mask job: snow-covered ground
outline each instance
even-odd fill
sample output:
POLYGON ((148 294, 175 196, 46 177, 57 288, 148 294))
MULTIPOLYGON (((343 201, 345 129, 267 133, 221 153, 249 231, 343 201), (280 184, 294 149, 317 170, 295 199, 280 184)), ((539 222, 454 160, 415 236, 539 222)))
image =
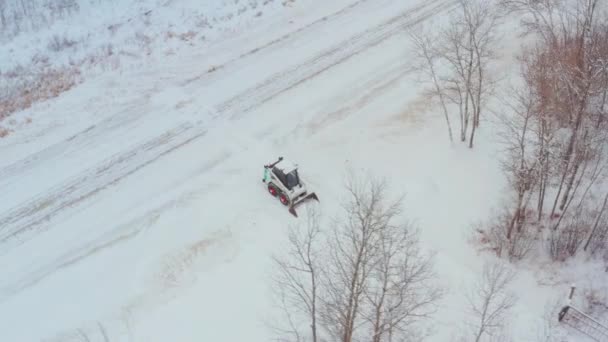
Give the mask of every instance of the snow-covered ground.
POLYGON ((237 28, 245 28, 265 16, 274 14, 285 8, 288 2, 276 0, 251 0, 177 1, 144 0, 140 1, 124 0, 101 1, 97 0, 63 1, 38 0, 25 0, 20 3, 29 4, 23 7, 17 2, 8 2, 3 12, 6 18, 6 27, 0 35, 4 51, 0 58, 3 71, 47 58, 50 65, 64 65, 70 63, 77 63, 96 54, 101 54, 111 49, 113 55, 131 57, 138 62, 140 56, 154 53, 157 57, 175 53, 183 43, 187 46, 216 39, 232 32, 237 28))
MULTIPOLYGON (((300 164, 302 173, 320 197, 320 207, 326 215, 338 214, 344 194, 342 186, 346 168, 364 169, 389 179, 395 192, 406 192, 406 213, 420 225, 424 247, 437 253, 436 269, 449 292, 442 301, 432 341, 449 341, 463 329, 464 291, 477 277, 485 257, 468 242, 471 225, 492 215, 504 196, 505 184, 497 156, 499 149, 491 123, 481 128, 476 149, 449 142, 439 110, 428 103, 410 69, 413 52, 404 29, 447 17, 456 1, 438 0, 338 0, 330 1, 267 1, 271 15, 257 15, 256 1, 189 2, 176 10, 171 1, 155 3, 163 14, 148 24, 125 25, 130 32, 153 30, 157 35, 172 29, 183 34, 200 13, 211 12, 216 18, 243 15, 243 21, 227 19, 222 35, 165 54, 173 45, 159 41, 149 49, 157 54, 135 68, 120 67, 90 76, 80 85, 59 96, 13 115, 16 131, 0 141, 0 341, 78 340, 83 333, 102 342, 104 329, 110 341, 267 341, 272 338, 266 323, 272 312, 269 287, 270 257, 285 239, 285 228, 298 220, 268 195, 262 182, 263 165, 282 155, 300 164)), ((26 33, 11 38, 11 50, 0 55, 0 62, 10 66, 28 58, 53 35, 64 32, 74 38, 102 43, 117 39, 99 28, 149 10, 152 3, 121 0, 96 3, 46 30, 26 33)), ((514 341, 535 341, 547 303, 567 295, 569 282, 554 284, 532 267, 521 271, 513 288, 519 297, 511 333, 514 341)), ((513 41, 504 41, 503 61, 508 69, 515 53, 513 41)))

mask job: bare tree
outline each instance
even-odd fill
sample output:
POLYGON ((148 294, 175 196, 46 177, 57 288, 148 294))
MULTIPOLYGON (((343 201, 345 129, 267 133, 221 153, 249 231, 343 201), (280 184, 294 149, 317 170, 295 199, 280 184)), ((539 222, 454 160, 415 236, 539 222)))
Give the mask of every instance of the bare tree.
POLYGON ((440 297, 443 291, 434 284, 433 255, 422 253, 419 246, 418 233, 412 224, 400 218, 402 199, 389 200, 386 181, 371 177, 360 177, 350 174, 346 186, 347 199, 343 205, 343 216, 335 219, 321 231, 319 216, 309 215, 306 229, 289 228, 289 254, 274 259, 278 271, 275 278, 276 292, 280 297, 285 325, 277 329, 282 341, 324 341, 329 340, 347 342, 364 339, 376 342, 401 340, 416 331, 418 324, 430 317, 434 310, 434 304, 440 297))
POLYGON ((411 224, 406 223, 402 225, 388 225, 380 232, 380 246, 376 266, 372 272, 369 285, 365 294, 369 303, 369 311, 366 316, 372 327, 372 342, 400 340, 420 340, 420 335, 416 329, 416 323, 429 318, 435 311, 435 302, 442 297, 443 291, 433 283, 435 279, 432 268, 433 256, 422 254, 419 245, 418 232, 411 224))
POLYGON ((287 257, 273 257, 278 270, 275 280, 276 288, 281 300, 282 309, 288 319, 289 328, 277 328, 282 336, 287 335, 292 336, 291 340, 300 341, 309 340, 302 336, 293 316, 297 315, 299 321, 304 320, 309 323, 310 331, 310 341, 317 342, 318 338, 319 277, 321 262, 321 255, 319 250, 320 226, 320 216, 314 208, 308 208, 306 226, 302 231, 299 226, 290 226, 288 235, 289 249, 287 257))
POLYGON ((515 273, 502 263, 496 262, 484 264, 483 269, 482 276, 467 297, 471 312, 474 318, 474 329, 472 335, 475 342, 485 341, 484 337, 493 337, 501 333, 506 324, 509 313, 516 301, 516 297, 509 291, 508 287, 515 277, 515 273))
POLYGON ((447 126, 450 142, 453 142, 453 134, 448 110, 447 108, 445 91, 442 84, 439 79, 436 69, 436 59, 439 57, 435 48, 431 37, 427 34, 422 34, 411 32, 410 34, 410 38, 414 45, 414 49, 417 53, 418 58, 422 61, 422 66, 418 67, 418 69, 426 74, 431 80, 433 84, 433 89, 430 93, 433 97, 437 97, 441 106, 447 126))
POLYGON ((473 123, 468 147, 472 148, 476 129, 479 125, 480 117, 484 106, 485 96, 492 90, 491 81, 486 73, 490 62, 494 57, 494 31, 499 18, 496 10, 491 1, 480 1, 460 0, 463 11, 464 22, 468 28, 469 44, 468 48, 472 49, 473 53, 474 75, 469 85, 469 90, 471 99, 473 119, 473 123))
POLYGON ((325 325, 334 339, 344 342, 351 342, 357 328, 360 323, 362 307, 365 293, 371 273, 375 266, 376 258, 379 248, 380 234, 398 210, 397 204, 390 204, 386 207, 385 194, 385 183, 369 179, 361 179, 351 176, 348 180, 346 187, 349 197, 344 206, 346 216, 342 222, 338 222, 329 239, 330 253, 328 263, 326 281, 326 288, 328 297, 325 301, 324 320, 325 325))
POLYGON ((501 115, 503 130, 500 135, 503 139, 503 143, 506 149, 506 157, 502 164, 503 169, 516 193, 516 202, 515 209, 507 229, 507 239, 511 239, 514 229, 521 233, 525 222, 527 205, 530 199, 539 174, 539 160, 534 150, 534 119, 535 115, 534 106, 534 101, 531 88, 522 90, 513 90, 512 101, 505 101, 506 107, 511 112, 507 115, 501 115))
POLYGON ((487 101, 487 97, 491 94, 494 83, 489 76, 488 69, 494 58, 493 52, 495 40, 495 28, 498 22, 499 16, 491 1, 487 0, 459 0, 461 12, 452 18, 448 27, 432 37, 415 33, 410 34, 411 39, 418 52, 418 57, 423 63, 424 67, 420 69, 431 79, 434 89, 431 93, 439 98, 448 126, 448 130, 451 137, 451 129, 447 105, 448 101, 457 107, 460 126, 460 139, 463 143, 468 140, 469 148, 473 147, 476 130, 479 126, 481 116, 483 112, 487 101))

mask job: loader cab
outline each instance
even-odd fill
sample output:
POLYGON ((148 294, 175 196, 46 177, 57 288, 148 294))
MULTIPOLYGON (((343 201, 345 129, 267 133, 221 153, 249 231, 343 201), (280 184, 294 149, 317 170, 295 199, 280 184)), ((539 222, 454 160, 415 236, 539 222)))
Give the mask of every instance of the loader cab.
POLYGON ((297 168, 297 166, 284 161, 281 161, 273 167, 273 172, 276 176, 287 189, 291 190, 296 187, 300 185, 300 180, 297 168))
POLYGON ((286 182, 285 184, 287 188, 291 190, 292 189, 300 184, 299 177, 297 169, 293 169, 290 173, 286 174, 286 182))

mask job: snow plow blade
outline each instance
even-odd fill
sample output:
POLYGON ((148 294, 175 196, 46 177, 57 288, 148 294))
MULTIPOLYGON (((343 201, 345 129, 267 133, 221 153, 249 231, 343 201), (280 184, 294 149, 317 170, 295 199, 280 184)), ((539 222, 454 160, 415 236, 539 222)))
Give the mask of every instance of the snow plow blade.
POLYGON ((314 193, 310 193, 302 197, 297 200, 290 206, 289 211, 294 217, 298 217, 298 216, 295 210, 295 207, 300 204, 311 198, 319 202, 320 202, 316 194, 313 192, 314 193))

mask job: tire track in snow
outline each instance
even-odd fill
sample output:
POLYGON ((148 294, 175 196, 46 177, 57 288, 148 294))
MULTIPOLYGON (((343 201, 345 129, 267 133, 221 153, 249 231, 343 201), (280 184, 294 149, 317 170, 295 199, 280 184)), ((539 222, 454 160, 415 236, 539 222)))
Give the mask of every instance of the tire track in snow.
MULTIPOLYGON (((212 184, 200 190, 194 191, 183 195, 178 198, 170 200, 125 223, 118 225, 110 231, 106 232, 98 238, 75 249, 67 251, 58 256, 48 260, 43 265, 37 265, 25 274, 25 276, 18 279, 6 279, 3 284, 0 278, 0 301, 28 288, 37 284, 55 272, 69 267, 88 257, 104 251, 119 244, 134 239, 156 222, 162 214, 173 209, 178 205, 188 202, 190 198, 202 192, 207 192, 213 189, 217 186, 212 184)), ((204 165, 201 171, 205 172, 215 167, 215 162, 226 159, 230 155, 226 155, 212 163, 204 165)))
POLYGON ((32 168, 40 167, 45 164, 54 160, 59 160, 64 156, 80 151, 86 150, 90 146, 98 142, 94 138, 103 136, 107 138, 108 132, 112 132, 125 127, 139 120, 141 116, 133 105, 129 107, 75 134, 60 142, 51 145, 5 167, 0 170, 0 184, 5 185, 14 177, 21 178, 26 171, 32 168))
POLYGON ((431 0, 412 9, 405 11, 383 23, 338 43, 332 47, 298 65, 278 73, 258 84, 238 94, 217 106, 218 116, 227 113, 232 114, 231 118, 239 118, 244 114, 262 105, 277 96, 287 91, 360 53, 378 45, 403 29, 418 24, 423 21, 454 6, 457 1, 431 0))
MULTIPOLYGON (((186 127, 181 127, 166 133, 128 151, 112 157, 97 166, 83 172, 79 176, 56 186, 32 199, 21 204, 0 215, 0 245, 5 252, 9 245, 18 246, 39 232, 48 229, 49 221, 69 208, 90 197, 183 145, 204 135, 206 130, 199 124, 186 127)), ((406 27, 415 25, 432 16, 447 10, 454 5, 455 1, 432 0, 412 9, 403 12, 379 25, 365 31, 337 44, 321 53, 294 67, 277 73, 255 86, 236 95, 218 106, 218 116, 227 114, 232 118, 237 118, 275 97, 362 52, 379 44, 406 27)), ((92 127, 88 132, 94 131, 101 136, 106 129, 113 129, 106 125, 121 126, 123 121, 114 116, 104 121, 104 125, 92 127)), ((85 131, 72 139, 91 143, 91 136, 85 131)), ((61 150, 61 146, 51 146, 50 149, 61 150)), ((51 155, 44 159, 52 159, 54 154, 51 155)), ((36 157, 46 157, 44 153, 36 157)), ((13 172, 20 168, 16 167, 13 172)))
POLYGON ((309 136, 319 133, 323 130, 343 120, 352 113, 365 106, 375 98, 393 87, 407 75, 411 72, 403 63, 397 63, 392 67, 378 74, 374 74, 374 78, 366 82, 365 81, 353 88, 355 93, 359 93, 363 95, 359 97, 350 96, 350 90, 344 97, 339 106, 321 114, 304 123, 297 124, 295 128, 281 138, 286 139, 291 136, 298 136, 298 134, 303 134, 309 136))
MULTIPOLYGON (((87 146, 95 141, 91 138, 105 135, 111 131, 132 123, 140 119, 146 113, 138 113, 130 108, 105 119, 96 124, 76 133, 65 140, 33 153, 22 159, 0 169, 0 185, 15 176, 20 177, 23 171, 30 168, 39 166, 50 160, 57 159, 64 155, 75 152, 85 150, 87 146)), ((360 5, 371 0, 359 0, 346 7, 280 37, 248 51, 232 59, 217 66, 218 69, 224 69, 234 63, 244 58, 254 55, 292 39, 296 35, 311 29, 321 24, 342 16, 347 16, 360 5)), ((185 86, 196 81, 201 81, 212 82, 218 74, 217 72, 210 73, 206 72, 202 74, 188 79, 179 85, 185 86)), ((151 97, 156 89, 151 89, 148 93, 151 97)))
MULTIPOLYGON (((295 35, 302 33, 312 28, 324 23, 330 22, 330 19, 332 19, 346 15, 351 11, 357 8, 357 7, 371 0, 359 0, 346 7, 312 22, 302 27, 264 44, 258 47, 256 47, 240 55, 221 64, 214 66, 214 70, 224 69, 227 67, 244 58, 254 55, 271 47, 276 47, 282 43, 294 38, 295 35)), ((184 86, 203 79, 203 77, 211 78, 211 75, 217 75, 217 73, 206 71, 206 72, 188 79, 184 81, 181 85, 184 86)))
POLYGON ((94 195, 171 152, 206 134, 207 130, 201 126, 187 123, 179 126, 168 131, 163 134, 136 146, 131 149, 113 156, 96 166, 83 172, 78 176, 58 185, 26 202, 19 205, 0 215, 0 251, 5 254, 9 249, 20 245, 35 234, 46 230, 49 226, 44 224, 57 215, 66 212, 68 208, 94 195))
MULTIPOLYGON (((452 6, 455 2, 431 0, 396 17, 382 24, 337 44, 328 50, 294 67, 277 74, 261 83, 219 105, 218 109, 223 113, 229 110, 237 111, 242 108, 242 112, 246 112, 268 101, 272 98, 286 91, 357 54, 380 43, 402 28, 413 25, 452 6), (424 15, 408 22, 410 15, 431 5, 435 5, 431 10, 427 10, 424 15), (244 104, 247 97, 253 95, 263 101, 255 105, 256 100, 249 99, 249 104, 244 104), (286 84, 277 86, 276 81, 283 78, 286 84), (265 94, 254 94, 261 91, 260 87, 265 90, 265 94), (369 37, 376 33, 377 37, 369 37)), ((21 175, 23 171, 42 164, 73 152, 85 150, 87 146, 94 142, 92 138, 102 136, 113 130, 135 122, 145 116, 145 112, 126 110, 105 119, 98 123, 87 128, 60 142, 29 155, 23 159, 0 169, 0 180, 6 181, 10 178, 21 175)), ((339 17, 346 16, 360 5, 371 0, 359 0, 351 5, 281 37, 249 51, 219 66, 224 68, 243 58, 253 55, 286 41, 300 33, 313 28, 318 25, 339 17)), ((198 80, 202 80, 200 76, 185 81, 182 86, 198 80)), ((204 73, 209 78, 204 81, 212 81, 212 76, 217 73, 204 73)))

